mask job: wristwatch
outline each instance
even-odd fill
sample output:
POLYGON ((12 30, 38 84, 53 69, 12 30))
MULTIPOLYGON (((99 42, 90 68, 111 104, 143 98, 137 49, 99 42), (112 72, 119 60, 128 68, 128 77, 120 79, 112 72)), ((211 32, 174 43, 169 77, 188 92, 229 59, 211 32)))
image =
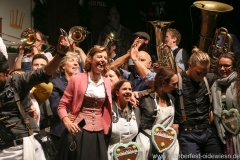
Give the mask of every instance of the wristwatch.
POLYGON ((134 58, 136 59, 132 59, 133 62, 138 61, 138 58, 134 58))

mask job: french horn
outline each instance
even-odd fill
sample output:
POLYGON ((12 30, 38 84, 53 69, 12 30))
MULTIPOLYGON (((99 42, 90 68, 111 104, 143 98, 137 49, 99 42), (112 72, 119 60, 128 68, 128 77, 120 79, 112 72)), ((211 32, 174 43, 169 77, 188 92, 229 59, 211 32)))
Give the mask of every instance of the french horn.
POLYGON ((116 41, 119 41, 120 40, 119 35, 115 32, 111 32, 107 34, 105 32, 106 37, 104 43, 103 42, 103 47, 108 48, 116 41))
POLYGON ((209 56, 211 59, 210 72, 214 72, 216 68, 218 60, 218 58, 222 53, 226 53, 231 51, 232 46, 233 42, 231 35, 229 34, 227 29, 223 27, 219 27, 221 28, 216 29, 215 35, 212 41, 212 43, 209 47, 208 52, 209 56), (220 43, 220 45, 218 42, 220 35, 222 39, 220 43))
POLYGON ((157 52, 158 62, 159 66, 165 67, 169 67, 173 69, 175 73, 177 73, 177 69, 173 55, 171 48, 168 45, 164 44, 167 30, 170 24, 174 22, 175 21, 148 21, 153 25, 155 32, 156 44, 156 48, 157 52))

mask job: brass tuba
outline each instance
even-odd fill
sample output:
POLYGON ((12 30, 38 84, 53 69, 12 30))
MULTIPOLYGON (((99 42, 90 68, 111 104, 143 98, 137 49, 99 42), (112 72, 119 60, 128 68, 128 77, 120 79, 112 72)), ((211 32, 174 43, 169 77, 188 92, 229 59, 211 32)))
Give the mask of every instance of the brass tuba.
POLYGON ((156 44, 156 48, 157 52, 158 62, 159 66, 166 66, 170 67, 175 71, 173 72, 177 72, 177 68, 175 64, 175 62, 171 48, 168 45, 164 44, 167 30, 170 24, 174 22, 175 21, 148 21, 153 25, 155 32, 156 44))
POLYGON ((232 46, 233 42, 232 38, 230 34, 228 34, 228 30, 226 28, 222 27, 218 28, 220 29, 216 29, 215 35, 212 42, 212 45, 209 46, 208 53, 211 59, 211 61, 210 72, 214 72, 216 68, 218 60, 218 58, 220 55, 220 54, 229 52, 230 51, 231 51, 232 46), (222 39, 220 44, 218 44, 218 42, 219 36, 223 36, 221 37, 222 39))
POLYGON ((195 7, 201 9, 202 17, 201 32, 200 36, 199 49, 205 52, 208 52, 209 47, 212 43, 212 38, 214 37, 214 33, 217 22, 221 14, 225 12, 233 10, 233 7, 227 4, 222 3, 218 2, 210 1, 197 1, 193 3, 195 7))

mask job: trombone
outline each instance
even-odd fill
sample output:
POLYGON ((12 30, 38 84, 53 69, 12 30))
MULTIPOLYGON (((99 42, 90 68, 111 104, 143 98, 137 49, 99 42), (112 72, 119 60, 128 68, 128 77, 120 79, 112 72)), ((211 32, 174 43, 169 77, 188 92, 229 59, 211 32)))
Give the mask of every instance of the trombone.
POLYGON ((75 26, 70 29, 68 35, 67 33, 64 29, 60 28, 61 33, 64 37, 68 37, 67 39, 70 45, 69 39, 73 40, 75 43, 76 41, 77 47, 79 43, 83 41, 86 37, 86 35, 90 33, 91 32, 89 32, 84 28, 80 26, 75 26))
MULTIPOLYGON (((67 33, 64 29, 60 28, 60 31, 63 36, 65 37, 63 38, 67 37, 67 40, 69 44, 71 44, 70 41, 71 40, 76 43, 76 46, 85 39, 87 34, 89 33, 91 32, 89 32, 84 28, 80 26, 75 26, 70 29, 68 35, 67 33)), ((81 60, 81 55, 80 57, 80 61, 83 62, 82 58, 81 60)), ((73 48, 73 52, 75 52, 75 48, 73 48)))
POLYGON ((42 42, 36 38, 36 31, 35 33, 34 29, 30 28, 27 28, 21 33, 20 38, 7 34, 4 33, 0 33, 2 35, 16 39, 20 40, 22 42, 20 43, 16 43, 18 42, 8 40, 3 38, 4 41, 11 43, 12 44, 6 44, 9 46, 18 46, 22 45, 26 47, 26 48, 30 48, 33 47, 34 44, 37 40, 40 44, 45 45, 48 47, 43 51, 42 52, 48 51, 47 50, 51 49, 52 50, 48 52, 53 52, 55 49, 55 47, 46 43, 42 42))

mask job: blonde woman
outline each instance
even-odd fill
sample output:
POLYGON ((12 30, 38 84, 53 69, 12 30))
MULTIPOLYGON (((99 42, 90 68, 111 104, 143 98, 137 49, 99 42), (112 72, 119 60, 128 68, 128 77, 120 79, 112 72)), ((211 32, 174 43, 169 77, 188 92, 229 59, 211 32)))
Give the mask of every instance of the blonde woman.
POLYGON ((56 146, 57 147, 58 147, 59 141, 62 133, 65 128, 64 124, 61 121, 58 115, 57 110, 60 100, 62 97, 68 83, 68 82, 72 76, 77 74, 79 69, 79 63, 78 63, 80 58, 78 53, 72 52, 67 52, 66 56, 64 57, 63 58, 59 66, 60 76, 59 76, 52 80, 53 88, 52 94, 51 94, 49 98, 50 106, 52 110, 53 114, 53 118, 51 122, 50 128, 50 132, 52 139, 56 146))

